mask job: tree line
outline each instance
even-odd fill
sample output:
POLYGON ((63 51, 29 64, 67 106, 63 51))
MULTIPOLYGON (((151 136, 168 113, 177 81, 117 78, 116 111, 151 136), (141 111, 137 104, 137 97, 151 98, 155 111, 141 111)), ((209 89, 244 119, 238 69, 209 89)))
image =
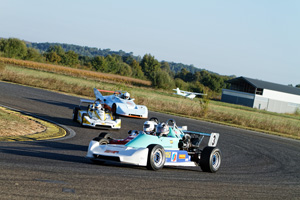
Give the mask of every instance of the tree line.
POLYGON ((3 39, 0 39, 0 56, 39 62, 57 64, 76 68, 80 68, 107 73, 117 74, 151 81, 154 88, 171 89, 178 87, 181 89, 196 92, 211 92, 217 94, 221 93, 222 88, 227 88, 230 86, 225 82, 233 77, 231 76, 223 76, 201 69, 196 68, 192 65, 185 65, 180 63, 176 63, 163 61, 159 62, 155 57, 150 54, 146 54, 142 57, 138 56, 133 56, 133 53, 127 53, 123 51, 113 52, 108 49, 102 50, 96 48, 82 47, 76 45, 58 44, 50 45, 50 43, 44 43, 37 45, 39 43, 29 43, 27 44, 23 41, 15 38, 3 39), (78 51, 83 53, 77 53, 78 51))

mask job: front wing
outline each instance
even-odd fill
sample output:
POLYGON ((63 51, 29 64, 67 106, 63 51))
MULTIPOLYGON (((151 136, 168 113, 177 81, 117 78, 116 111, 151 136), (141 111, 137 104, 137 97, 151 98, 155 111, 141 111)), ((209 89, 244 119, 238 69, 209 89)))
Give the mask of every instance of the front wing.
MULTIPOLYGON (((114 129, 120 129, 121 127, 121 119, 111 120, 109 119, 105 120, 101 120, 97 118, 97 119, 86 116, 83 119, 82 117, 83 113, 87 113, 84 111, 82 112, 78 112, 78 119, 77 119, 83 126, 96 127, 106 127, 114 129)), ((111 117, 108 114, 107 118, 111 117)))
POLYGON ((137 149, 123 145, 99 145, 98 141, 91 141, 89 145, 88 152, 86 156, 88 158, 92 160, 97 160, 112 161, 130 164, 142 166, 146 166, 147 162, 148 148, 139 148, 137 149))

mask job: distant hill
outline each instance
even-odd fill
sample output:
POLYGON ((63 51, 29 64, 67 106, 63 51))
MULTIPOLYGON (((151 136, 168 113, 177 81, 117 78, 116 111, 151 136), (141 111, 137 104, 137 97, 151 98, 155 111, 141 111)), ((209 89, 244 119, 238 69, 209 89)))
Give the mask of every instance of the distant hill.
MULTIPOLYGON (((129 56, 133 57, 136 61, 140 62, 142 58, 140 57, 142 56, 134 56, 132 52, 128 53, 121 50, 117 51, 112 51, 109 49, 103 49, 92 47, 82 46, 70 44, 60 43, 42 43, 26 42, 27 46, 27 47, 31 47, 37 49, 42 53, 47 51, 48 50, 50 46, 54 46, 56 45, 61 46, 64 50, 65 51, 73 51, 78 54, 82 56, 94 57, 95 56, 104 56, 115 54, 123 57, 124 56, 129 56)), ((181 71, 182 67, 186 69, 192 73, 194 73, 198 71, 202 71, 203 69, 198 68, 192 65, 188 65, 180 63, 176 63, 167 61, 163 61, 169 63, 170 68, 175 74, 181 71)), ((208 71, 211 73, 216 74, 216 73, 208 71)))

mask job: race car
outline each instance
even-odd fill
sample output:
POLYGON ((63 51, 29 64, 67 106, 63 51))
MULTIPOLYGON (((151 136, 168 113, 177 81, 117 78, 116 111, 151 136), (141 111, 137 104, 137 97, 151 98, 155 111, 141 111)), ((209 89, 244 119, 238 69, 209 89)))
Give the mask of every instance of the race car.
MULTIPOLYGON (((118 117, 114 116, 110 109, 107 105, 103 104, 103 98, 101 101, 101 98, 97 98, 95 101, 91 100, 81 99, 80 102, 79 106, 75 107, 73 110, 73 121, 78 122, 83 126, 96 127, 102 127, 116 129, 120 129, 121 127, 121 119, 118 119, 118 117)), ((96 97, 100 94, 97 93, 99 92, 94 90, 96 97)))
POLYGON ((145 166, 149 169, 154 170, 158 170, 166 166, 200 166, 203 171, 208 172, 217 172, 221 164, 221 153, 220 149, 216 147, 218 142, 219 137, 219 133, 203 133, 184 130, 178 128, 174 120, 169 120, 165 123, 159 123, 156 128, 155 134, 148 134, 144 132, 140 132, 137 136, 123 145, 117 144, 110 144, 102 141, 110 141, 106 138, 96 137, 90 142, 86 158, 96 162, 110 161, 141 166, 145 166), (207 146, 203 146, 202 142, 207 139, 207 146))
POLYGON ((97 90, 100 91, 113 93, 113 95, 106 96, 102 96, 103 100, 104 98, 104 103, 111 107, 112 112, 115 114, 128 117, 141 118, 148 118, 148 109, 146 106, 142 105, 136 105, 133 98, 130 98, 130 94, 128 92, 122 91, 115 91, 97 90))

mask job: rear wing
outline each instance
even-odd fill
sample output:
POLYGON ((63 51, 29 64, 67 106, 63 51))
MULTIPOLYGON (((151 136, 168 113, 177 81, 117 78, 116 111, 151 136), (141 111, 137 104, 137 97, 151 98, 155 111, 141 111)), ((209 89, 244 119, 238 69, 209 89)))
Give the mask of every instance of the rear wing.
POLYGON ((199 146, 204 137, 209 137, 208 146, 212 147, 216 147, 216 146, 218 142, 219 137, 219 133, 205 133, 190 131, 183 131, 183 133, 191 135, 195 135, 202 136, 200 143, 199 141, 199 146))

